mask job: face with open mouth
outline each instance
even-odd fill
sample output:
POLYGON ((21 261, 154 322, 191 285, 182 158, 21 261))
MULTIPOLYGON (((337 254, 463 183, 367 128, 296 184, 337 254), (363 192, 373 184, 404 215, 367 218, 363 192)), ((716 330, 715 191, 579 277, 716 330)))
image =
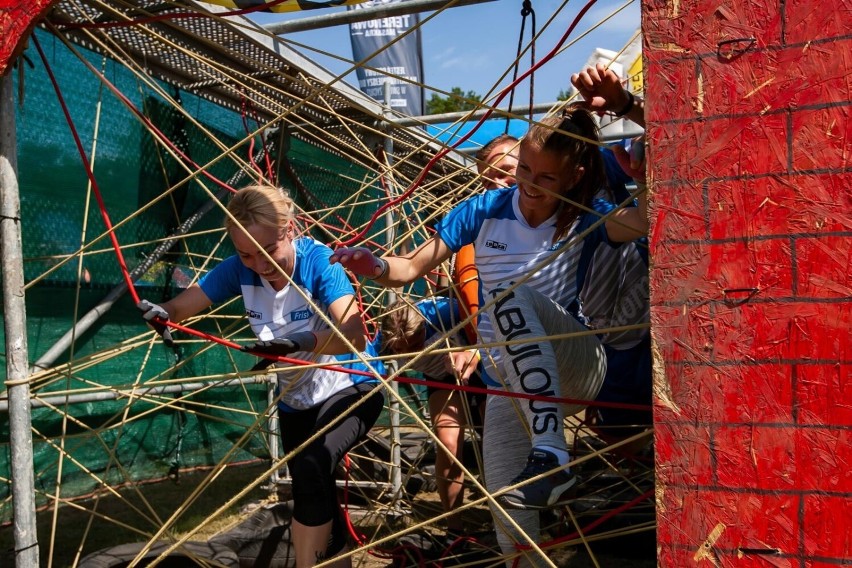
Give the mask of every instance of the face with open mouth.
POLYGON ((285 228, 272 227, 253 224, 245 227, 245 233, 237 227, 231 228, 229 232, 240 260, 246 267, 255 272, 262 278, 267 281, 277 290, 283 289, 288 281, 282 273, 292 276, 295 262, 295 252, 292 244, 293 234, 292 226, 285 228), (270 262, 266 255, 270 256, 273 262, 270 262))
POLYGON ((582 174, 584 168, 580 167, 569 170, 566 166, 566 157, 558 153, 537 148, 522 143, 516 173, 519 195, 519 206, 528 223, 534 228, 552 216, 558 208, 561 201, 558 196, 564 195, 576 182, 582 174))

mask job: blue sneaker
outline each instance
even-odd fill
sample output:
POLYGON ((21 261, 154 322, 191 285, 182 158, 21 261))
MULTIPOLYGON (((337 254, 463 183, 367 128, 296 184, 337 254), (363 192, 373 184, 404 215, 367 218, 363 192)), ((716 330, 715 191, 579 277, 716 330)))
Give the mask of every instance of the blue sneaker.
POLYGON ((551 508, 564 504, 571 500, 570 490, 574 488, 577 483, 577 477, 571 472, 564 469, 556 469, 561 467, 556 456, 551 452, 534 447, 528 458, 526 466, 522 472, 512 480, 508 486, 521 485, 497 497, 497 502, 507 509, 535 510, 551 508), (531 482, 526 481, 537 477, 539 478, 531 482))

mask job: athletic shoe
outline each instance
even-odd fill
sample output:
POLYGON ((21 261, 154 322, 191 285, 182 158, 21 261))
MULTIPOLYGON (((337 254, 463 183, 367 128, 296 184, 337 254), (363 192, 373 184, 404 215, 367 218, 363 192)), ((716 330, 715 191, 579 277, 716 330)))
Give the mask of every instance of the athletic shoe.
POLYGON ((506 508, 512 509, 533 510, 544 509, 559 506, 569 501, 572 497, 567 493, 577 484, 577 478, 573 473, 564 469, 554 470, 560 466, 557 457, 551 452, 534 447, 528 458, 526 466, 522 472, 510 482, 511 486, 523 484, 497 497, 497 501, 506 508), (538 476, 536 481, 524 483, 538 476))

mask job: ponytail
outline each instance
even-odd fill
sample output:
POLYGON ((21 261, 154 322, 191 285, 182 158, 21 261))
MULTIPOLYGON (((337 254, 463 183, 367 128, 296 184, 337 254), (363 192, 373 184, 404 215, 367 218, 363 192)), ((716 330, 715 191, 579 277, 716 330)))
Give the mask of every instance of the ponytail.
POLYGON ((595 195, 606 183, 605 170, 601 154, 597 123, 591 113, 581 107, 572 105, 568 107, 559 115, 551 115, 534 124, 522 140, 522 144, 539 151, 546 151, 563 157, 563 170, 566 179, 572 180, 576 177, 573 173, 581 166, 584 172, 571 187, 563 188, 561 196, 571 201, 562 201, 558 214, 554 243, 563 237, 578 216, 590 208, 595 195))

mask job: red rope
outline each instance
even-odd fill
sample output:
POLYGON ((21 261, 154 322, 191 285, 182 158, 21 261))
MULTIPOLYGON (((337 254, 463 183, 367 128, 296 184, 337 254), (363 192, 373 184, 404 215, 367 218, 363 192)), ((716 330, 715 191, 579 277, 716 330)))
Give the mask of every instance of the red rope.
MULTIPOLYGON (((33 35, 33 40, 54 88, 81 157, 98 203, 100 212, 110 237, 124 279, 135 304, 140 299, 133 283, 110 219, 98 184, 91 167, 86 153, 50 66, 37 38, 33 35)), ((460 385, 450 385, 443 383, 406 377, 396 377, 398 382, 417 384, 467 392, 479 393, 560 403, 640 410, 648 410, 649 406, 618 403, 606 403, 567 398, 543 397, 520 393, 460 385)), ((189 328, 170 320, 161 322, 170 327, 196 337, 235 349, 241 349, 241 345, 231 341, 189 328)), ((319 368, 374 378, 373 373, 331 365, 323 365, 319 368)), ((263 356, 274 360, 295 365, 307 365, 313 362, 279 356, 263 356)), ((122 95, 127 104, 154 130, 153 124, 143 115, 122 95)), ((181 152, 160 131, 155 129, 159 136, 178 152, 181 152)), ((220 182, 223 186, 233 190, 225 182, 220 182)))
MULTIPOLYGON (((442 382, 399 376, 393 380, 403 383, 421 385, 440 389, 499 396, 563 404, 581 405, 594 407, 623 409, 630 410, 647 411, 653 408, 649 405, 595 401, 564 397, 541 396, 510 391, 464 385, 455 385, 442 382)), ((362 373, 356 370, 347 370, 351 374, 362 373)))
MULTIPOLYGON (((255 163, 253 152, 254 152, 255 136, 249 127, 247 115, 250 111, 256 127, 256 131, 260 131, 261 127, 261 123, 255 108, 250 99, 242 95, 241 98, 241 118, 244 129, 247 136, 251 136, 248 153, 249 162, 256 170, 262 179, 264 175, 262 168, 255 163)), ((266 169, 266 176, 272 184, 277 184, 277 179, 271 163, 269 148, 261 133, 259 133, 264 154, 264 162, 266 169)))
POLYGON ((71 116, 54 75, 36 35, 34 33, 31 37, 45 68, 71 132, 74 141, 82 160, 88 178, 92 186, 93 192, 98 203, 100 213, 107 230, 125 282, 133 297, 135 303, 139 301, 124 258, 121 249, 106 208, 99 186, 92 170, 89 160, 71 116))
POLYGON ((350 246, 361 239, 383 213, 408 198, 413 191, 417 188, 438 161, 471 137, 493 113, 497 105, 520 83, 555 56, 588 10, 595 4, 597 0, 589 0, 576 16, 567 30, 552 50, 536 64, 532 66, 506 87, 502 89, 483 116, 479 119, 471 130, 450 145, 443 148, 427 163, 413 182, 400 196, 382 205, 373 215, 363 230, 345 241, 338 243, 342 247, 350 246))
MULTIPOLYGON (((608 512, 604 515, 575 532, 553 540, 545 542, 539 544, 540 547, 549 547, 569 541, 577 538, 581 535, 587 534, 605 522, 626 511, 637 505, 643 501, 650 498, 654 495, 655 491, 652 489, 643 493, 632 500, 608 512)), ((530 545, 517 544, 516 549, 520 551, 524 551, 533 549, 530 545)), ((513 566, 517 567, 520 557, 516 557, 514 561, 513 566)))
MULTIPOLYGON (((108 231, 124 279, 135 304, 140 299, 133 283, 110 219, 98 183, 90 166, 88 158, 51 68, 37 38, 33 35, 33 41, 54 88, 81 157, 99 206, 100 212, 108 231)), ((431 386, 451 390, 567 404, 581 404, 591 406, 638 410, 649 410, 651 406, 634 404, 597 402, 565 397, 550 397, 461 385, 451 385, 444 383, 407 377, 396 377, 398 382, 431 386)), ((159 138, 188 163, 200 169, 199 165, 194 162, 173 143, 113 85, 98 71, 85 61, 84 62, 125 105, 159 138)), ((447 153, 447 148, 430 161, 412 185, 399 197, 381 206, 361 234, 367 231, 378 216, 390 206, 397 204, 417 187, 436 161, 447 153)), ((173 321, 163 321, 170 327, 196 337, 235 349, 241 349, 241 345, 231 341, 189 328, 173 321)), ((577 16, 559 43, 536 67, 542 64, 552 57, 576 26, 580 19, 596 0, 590 0, 577 16)), ((319 368, 374 378, 374 373, 332 365, 323 365, 319 368)), ((280 356, 268 356, 264 357, 293 365, 308 365, 312 362, 280 356)), ((203 170, 202 174, 219 185, 233 192, 234 188, 203 170)), ((496 101, 495 105, 509 92, 505 88, 496 101)), ((458 141, 453 147, 464 141, 472 134, 473 130, 458 141)), ((531 68, 517 79, 522 80, 535 69, 531 68)), ((476 124, 477 129, 493 109, 476 124)))

